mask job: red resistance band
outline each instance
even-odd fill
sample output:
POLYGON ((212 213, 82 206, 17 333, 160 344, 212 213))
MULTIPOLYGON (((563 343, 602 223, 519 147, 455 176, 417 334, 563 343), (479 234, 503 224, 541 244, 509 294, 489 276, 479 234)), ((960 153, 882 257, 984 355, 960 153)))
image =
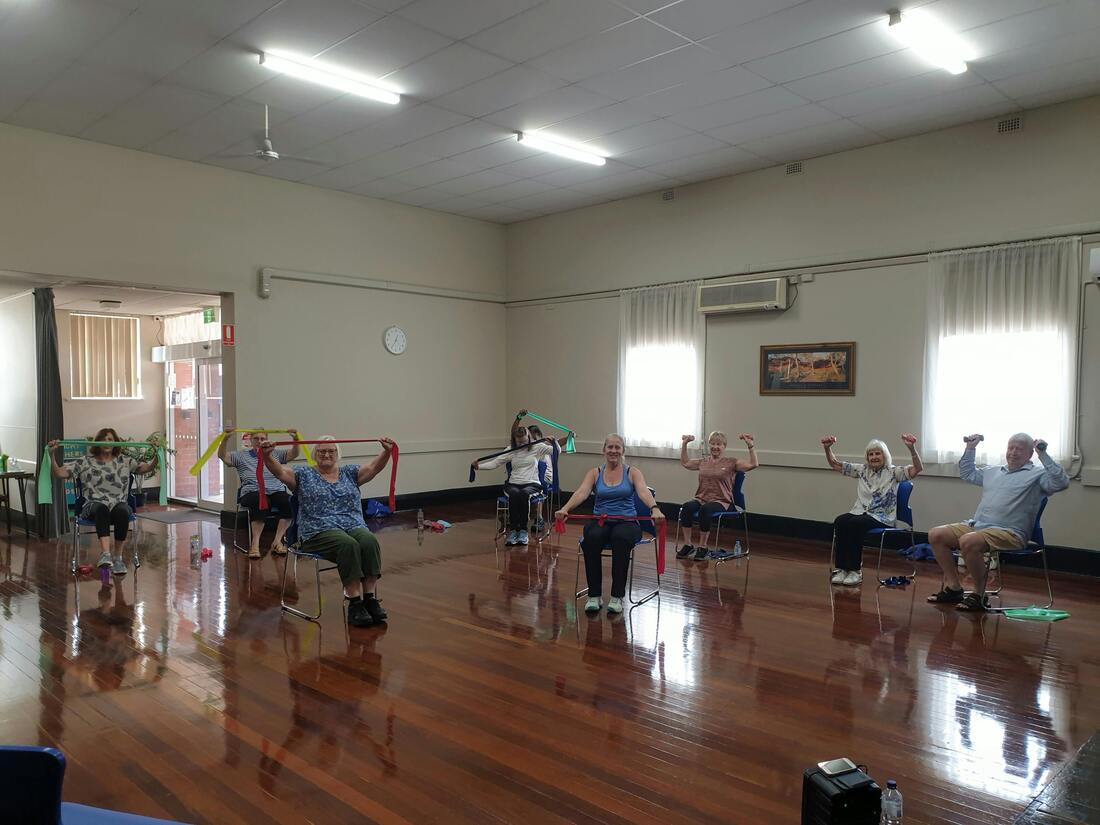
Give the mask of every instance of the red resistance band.
POLYGON ((575 514, 569 514, 563 519, 555 519, 553 531, 558 534, 565 533, 565 521, 570 519, 587 520, 596 520, 602 527, 608 520, 631 521, 647 520, 654 522, 657 533, 657 572, 663 576, 665 570, 666 520, 656 521, 650 516, 579 515, 575 514))
MULTIPOLYGON (((353 443, 381 443, 381 439, 314 440, 284 441, 271 442, 274 446, 311 445, 353 443)), ((395 441, 391 453, 391 470, 389 492, 389 509, 395 513, 395 493, 399 454, 399 447, 395 441)), ((259 496, 258 505, 260 509, 267 509, 268 503, 266 495, 263 471, 265 465, 262 459, 257 462, 257 481, 259 496)))

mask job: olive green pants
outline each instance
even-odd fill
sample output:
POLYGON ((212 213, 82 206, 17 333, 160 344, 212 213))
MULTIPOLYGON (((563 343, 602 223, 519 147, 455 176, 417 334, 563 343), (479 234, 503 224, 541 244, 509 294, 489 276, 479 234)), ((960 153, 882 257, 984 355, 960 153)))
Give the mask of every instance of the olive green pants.
POLYGON ((366 527, 347 530, 335 529, 322 531, 303 543, 303 550, 307 552, 317 554, 337 565, 341 581, 346 585, 367 577, 378 577, 381 573, 381 556, 380 545, 377 539, 366 527))

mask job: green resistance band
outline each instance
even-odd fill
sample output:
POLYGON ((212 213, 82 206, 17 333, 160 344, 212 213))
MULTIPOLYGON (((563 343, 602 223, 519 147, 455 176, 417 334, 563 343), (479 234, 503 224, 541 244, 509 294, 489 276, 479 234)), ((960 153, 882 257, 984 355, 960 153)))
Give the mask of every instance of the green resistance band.
POLYGON ((538 421, 548 426, 568 434, 566 443, 564 449, 566 453, 576 453, 574 437, 571 428, 536 414, 528 410, 525 415, 538 421))
MULTIPOLYGON (((167 469, 164 447, 150 442, 132 441, 89 441, 74 439, 62 439, 57 442, 58 445, 89 447, 105 446, 116 447, 153 447, 156 451, 158 462, 158 468, 163 471, 167 469)), ((49 445, 45 445, 41 463, 40 461, 37 488, 38 504, 53 504, 52 493, 53 488, 51 471, 52 463, 49 445)), ((167 486, 166 479, 162 479, 160 487, 160 505, 167 505, 167 486)))
MULTIPOLYGON (((189 471, 191 475, 197 476, 204 465, 208 462, 228 436, 232 434, 223 431, 217 435, 189 471)), ((280 429, 255 427, 234 427, 234 433, 284 434, 291 434, 290 430, 284 428, 280 429)), ((308 446, 302 445, 304 455, 311 466, 316 466, 308 446)))

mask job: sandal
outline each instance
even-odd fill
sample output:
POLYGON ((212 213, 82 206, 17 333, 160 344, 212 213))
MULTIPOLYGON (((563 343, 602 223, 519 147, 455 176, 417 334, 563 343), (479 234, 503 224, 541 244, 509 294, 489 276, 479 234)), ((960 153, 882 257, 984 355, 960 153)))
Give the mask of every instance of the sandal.
POLYGON ((956 606, 957 610, 965 612, 985 612, 990 608, 986 596, 971 592, 966 594, 962 600, 956 606))
POLYGON ((928 603, 949 604, 958 604, 962 602, 964 598, 964 592, 961 588, 957 590, 945 587, 940 591, 927 597, 928 603))

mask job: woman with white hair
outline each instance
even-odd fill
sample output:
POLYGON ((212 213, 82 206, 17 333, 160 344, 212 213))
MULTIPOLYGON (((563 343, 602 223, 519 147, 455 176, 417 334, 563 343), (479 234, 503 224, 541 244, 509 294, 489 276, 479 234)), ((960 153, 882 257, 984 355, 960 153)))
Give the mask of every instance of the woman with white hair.
POLYGON ((857 479, 857 499, 850 511, 840 515, 834 520, 835 540, 835 567, 831 580, 833 584, 854 586, 862 582, 862 560, 863 538, 868 531, 880 527, 894 527, 896 519, 897 489, 900 482, 915 478, 924 468, 915 446, 917 437, 907 432, 900 437, 910 452, 912 464, 902 467, 893 465, 889 447, 880 439, 871 439, 865 450, 865 463, 840 462, 833 453, 832 446, 838 441, 834 435, 820 439, 830 468, 857 479))
MULTIPOLYGON (((366 627, 386 621, 388 617, 376 596, 375 587, 381 572, 381 556, 379 541, 366 526, 359 487, 374 478, 389 463, 395 443, 389 438, 381 438, 382 452, 372 463, 339 465, 340 449, 338 444, 317 444, 312 453, 317 467, 303 466, 288 467, 280 462, 270 441, 265 438, 260 444, 266 468, 298 498, 297 527, 303 550, 336 563, 346 594, 349 598, 348 622, 355 627, 366 627)), ((322 436, 319 441, 336 441, 332 436, 322 436)))

